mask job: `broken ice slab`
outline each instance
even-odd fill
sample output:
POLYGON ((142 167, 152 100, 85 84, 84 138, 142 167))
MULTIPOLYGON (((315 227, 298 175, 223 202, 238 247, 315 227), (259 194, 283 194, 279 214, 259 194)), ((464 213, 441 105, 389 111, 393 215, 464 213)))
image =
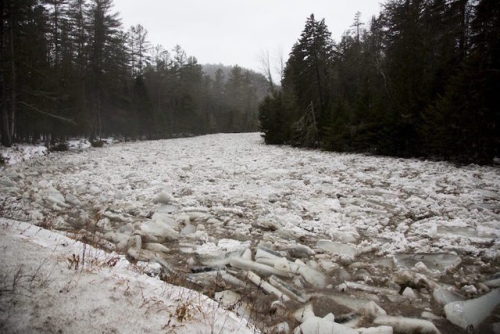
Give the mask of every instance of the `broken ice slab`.
POLYGON ((436 302, 442 305, 445 305, 449 303, 458 301, 462 301, 466 298, 454 291, 452 287, 449 288, 445 287, 439 287, 433 290, 433 297, 436 302))
POLYGON ((297 273, 301 275, 308 283, 317 288, 323 288, 327 285, 327 280, 326 276, 322 273, 304 264, 297 259, 295 263, 289 261, 285 258, 281 257, 270 251, 258 248, 255 256, 257 262, 271 266, 273 266, 275 269, 290 273, 297 273))
POLYGON ((382 295, 398 295, 398 291, 387 288, 376 287, 358 283, 346 281, 345 283, 347 286, 349 288, 366 292, 371 293, 382 295))
POLYGON ((444 234, 460 236, 467 237, 477 237, 478 235, 477 231, 475 228, 464 226, 451 226, 441 225, 437 227, 437 233, 440 234, 444 234))
POLYGON ((270 266, 240 258, 230 258, 229 264, 234 267, 245 270, 252 270, 258 272, 263 275, 275 275, 285 277, 291 277, 291 273, 283 271, 270 266))
POLYGON ((313 316, 308 318, 299 326, 294 330, 293 334, 330 334, 334 333, 351 334, 358 334, 358 331, 337 323, 333 322, 328 319, 325 319, 313 316))
POLYGON ((66 202, 64 197, 62 193, 61 193, 56 189, 52 187, 50 187, 45 193, 45 200, 54 204, 55 205, 62 207, 69 207, 69 206, 66 202))
POLYGON ((250 241, 242 242, 237 240, 229 239, 222 239, 218 241, 217 245, 214 243, 208 242, 196 247, 195 253, 197 254, 199 261, 203 264, 208 266, 221 267, 225 266, 229 263, 231 258, 236 257, 240 257, 243 252, 250 246, 250 241))
POLYGON ((251 271, 248 271, 246 276, 250 281, 263 290, 268 293, 273 294, 279 298, 280 300, 285 301, 285 302, 290 300, 290 298, 282 292, 267 282, 251 271))
POLYGON ((434 334, 440 334, 440 332, 431 321, 421 319, 401 317, 391 316, 380 316, 374 319, 374 324, 377 325, 389 326, 393 328, 395 333, 411 333, 434 334))
POLYGON ((464 329, 468 330, 477 328, 479 324, 485 320, 490 314, 500 303, 500 289, 496 289, 478 298, 465 301, 460 301, 452 302, 444 306, 444 309, 447 319, 454 324, 464 329))
POLYGON ((272 285, 276 287, 289 296, 293 298, 302 303, 304 303, 308 300, 302 295, 302 293, 291 286, 277 277, 272 275, 269 279, 269 281, 272 285))
POLYGON ((311 303, 309 303, 305 305, 296 310, 293 314, 295 319, 299 322, 303 322, 309 318, 311 317, 315 317, 314 310, 313 312, 313 307, 311 303))
POLYGON ((218 271, 199 272, 188 275, 188 279, 193 282, 194 282, 203 286, 212 286, 221 280, 232 285, 236 287, 244 288, 248 286, 248 283, 245 282, 227 272, 223 270, 218 271))
POLYGON ((500 278, 496 278, 498 279, 494 279, 486 281, 484 283, 487 287, 492 288, 499 288, 500 286, 500 278))
POLYGON ((398 254, 394 256, 396 266, 401 266, 409 268, 413 268, 418 262, 422 262, 428 269, 432 271, 445 272, 458 266, 461 262, 461 258, 457 255, 449 253, 406 253, 398 254))
POLYGON ((333 255, 339 256, 343 260, 349 262, 353 262, 358 252, 356 247, 353 245, 337 242, 326 240, 319 240, 316 245, 316 247, 325 251, 333 255))
POLYGON ((173 241, 179 239, 179 233, 172 228, 168 225, 159 221, 150 221, 143 223, 140 227, 140 234, 147 240, 145 241, 156 242, 173 241))
POLYGON ((360 327, 362 328, 356 328, 359 334, 393 334, 393 328, 390 326, 380 326, 376 327, 372 327, 366 328, 360 327))

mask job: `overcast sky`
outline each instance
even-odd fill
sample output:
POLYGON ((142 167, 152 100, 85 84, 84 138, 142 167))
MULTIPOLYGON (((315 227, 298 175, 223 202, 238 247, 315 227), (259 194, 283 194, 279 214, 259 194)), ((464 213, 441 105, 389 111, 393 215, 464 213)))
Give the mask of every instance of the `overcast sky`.
POLYGON ((267 50, 276 58, 281 49, 285 58, 303 30, 306 18, 313 12, 317 18, 325 18, 334 39, 338 40, 344 31, 352 24, 355 13, 361 10, 363 22, 367 22, 371 16, 378 13, 380 9, 379 0, 174 0, 115 0, 115 9, 120 12, 123 23, 127 30, 130 25, 141 24, 149 31, 149 40, 154 44, 161 44, 170 51, 177 43, 190 55, 197 57, 199 63, 220 63, 228 65, 236 64, 256 70, 261 70, 260 60, 262 52, 267 50))

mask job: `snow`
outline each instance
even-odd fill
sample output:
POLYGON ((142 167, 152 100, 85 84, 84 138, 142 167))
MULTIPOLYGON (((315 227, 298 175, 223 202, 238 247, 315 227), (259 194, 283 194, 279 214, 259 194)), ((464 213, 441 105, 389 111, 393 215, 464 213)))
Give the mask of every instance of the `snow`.
POLYGON ((0 297, 0 308, 7 311, 0 312, 0 332, 37 332, 43 329, 44 332, 109 332, 128 333, 173 331, 177 333, 259 333, 253 328, 249 327, 247 321, 233 313, 222 309, 216 302, 194 291, 165 283, 157 278, 147 276, 139 265, 132 265, 120 255, 105 252, 73 240, 53 232, 25 223, 0 218, 0 257, 2 261, 0 272, 2 279, 2 293, 0 297), (72 258, 76 253, 80 258, 79 269, 69 268, 67 259, 72 258), (83 251, 86 257, 83 265, 83 251))
MULTIPOLYGON (((317 296, 325 296, 357 312, 361 305, 373 300, 387 311, 388 317, 412 317, 428 309, 439 315, 443 314, 442 304, 461 299, 460 291, 466 291, 469 297, 477 297, 498 284, 498 277, 490 277, 491 273, 499 271, 500 239, 500 168, 484 166, 456 166, 450 163, 315 151, 288 147, 264 145, 259 133, 244 134, 220 134, 190 138, 115 144, 101 148, 57 153, 5 167, 0 178, 0 215, 71 233, 93 233, 102 247, 151 263, 160 263, 162 270, 177 272, 191 271, 186 278, 208 291, 219 277, 224 281, 223 291, 258 287, 249 281, 263 283, 272 296, 286 296, 302 305, 285 305, 290 313, 317 296), (415 298, 407 298, 398 294, 400 287, 413 289, 415 298)), ((323 319, 311 322, 312 327, 325 323, 323 319)), ((258 324, 270 328, 278 323, 258 324)), ((289 323, 292 332, 298 325, 289 323)))
POLYGON ((46 147, 41 145, 15 144, 12 147, 8 148, 0 146, 0 157, 2 157, 7 165, 13 165, 25 161, 29 160, 35 157, 47 155, 48 151, 46 147))

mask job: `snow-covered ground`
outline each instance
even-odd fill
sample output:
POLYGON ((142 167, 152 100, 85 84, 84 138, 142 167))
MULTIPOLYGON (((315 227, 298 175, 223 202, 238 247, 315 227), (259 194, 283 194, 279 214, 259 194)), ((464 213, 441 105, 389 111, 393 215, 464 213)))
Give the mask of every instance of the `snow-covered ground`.
MULTIPOLYGON (((249 286, 265 288, 265 282, 280 291, 262 293, 282 299, 286 314, 311 301, 316 316, 358 314, 361 301, 374 301, 393 315, 422 317, 422 312, 434 312, 438 319, 434 321, 443 332, 458 330, 438 316, 445 316, 441 303, 452 301, 449 297, 439 301, 436 295, 443 289, 459 299, 476 297, 495 287, 496 274, 500 269, 500 168, 473 166, 457 167, 449 163, 343 154, 264 145, 259 134, 220 134, 193 138, 118 144, 98 149, 92 148, 79 152, 55 153, 6 168, 0 180, 0 215, 71 233, 81 238, 91 239, 102 247, 127 254, 132 259, 158 261, 167 276, 179 276, 185 283, 215 298, 242 301, 239 313, 259 320, 259 327, 271 326, 287 317, 256 315, 246 307, 258 305, 261 311, 278 313, 272 298, 248 295, 249 286)), ((287 320, 292 329, 304 319, 287 320)), ((350 323, 351 327, 361 327, 359 323, 350 323)))
POLYGON ((246 321, 223 309, 214 301, 194 291, 165 283, 154 276, 158 268, 150 264, 131 265, 122 255, 106 252, 47 230, 25 223, 0 218, 0 255, 2 262, 0 269, 0 332, 5 333, 164 333, 256 333, 255 329, 250 327, 246 321), (79 259, 78 264, 72 259, 79 259))

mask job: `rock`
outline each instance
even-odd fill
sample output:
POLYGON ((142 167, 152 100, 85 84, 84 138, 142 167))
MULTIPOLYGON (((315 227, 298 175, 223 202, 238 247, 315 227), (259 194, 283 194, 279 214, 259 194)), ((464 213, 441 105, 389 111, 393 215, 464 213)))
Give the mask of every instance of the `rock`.
POLYGON ((337 323, 333 322, 329 320, 313 316, 308 318, 299 326, 294 330, 293 334, 358 334, 358 331, 337 323))
POLYGON ((396 333, 408 333, 431 334, 440 334, 439 330, 435 326, 432 322, 423 319, 407 318, 403 317, 387 316, 380 316, 374 319, 374 324, 379 325, 389 326, 393 328, 396 333))
POLYGON ((353 262, 357 254, 357 248, 353 245, 325 240, 321 240, 317 242, 316 247, 323 250, 328 252, 333 255, 339 256, 343 261, 348 262, 353 262))
POLYGON ((500 289, 496 289, 478 298, 465 301, 457 301, 446 304, 444 308, 447 319, 454 324, 464 329, 473 328, 471 329, 476 329, 481 322, 485 320, 496 307, 496 306, 500 304, 500 289))

